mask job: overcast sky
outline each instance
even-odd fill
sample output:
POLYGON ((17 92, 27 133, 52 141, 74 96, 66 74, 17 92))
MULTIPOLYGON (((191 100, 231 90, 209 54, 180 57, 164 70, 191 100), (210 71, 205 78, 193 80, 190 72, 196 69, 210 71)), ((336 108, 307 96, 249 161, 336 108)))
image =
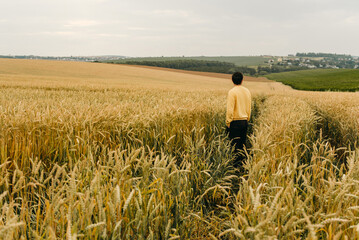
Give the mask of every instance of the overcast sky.
POLYGON ((149 56, 178 56, 263 55, 285 55, 298 52, 319 52, 342 53, 359 56, 359 0, 353 0, 200 0, 6 0, 0 0, 0 54, 57 56, 100 55, 149 56))

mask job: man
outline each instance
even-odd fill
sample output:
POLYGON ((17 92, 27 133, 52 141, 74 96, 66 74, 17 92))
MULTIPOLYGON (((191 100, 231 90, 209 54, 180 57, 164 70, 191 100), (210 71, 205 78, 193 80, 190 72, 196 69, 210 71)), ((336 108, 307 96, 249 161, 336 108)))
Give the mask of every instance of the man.
POLYGON ((235 154, 237 155, 234 161, 234 167, 241 168, 243 163, 244 157, 243 149, 246 141, 246 137, 248 125, 251 113, 251 95, 248 89, 241 85, 243 80, 243 73, 237 72, 232 75, 232 79, 234 86, 228 93, 227 103, 226 124, 229 129, 229 137, 232 141, 232 144, 235 148, 235 154))

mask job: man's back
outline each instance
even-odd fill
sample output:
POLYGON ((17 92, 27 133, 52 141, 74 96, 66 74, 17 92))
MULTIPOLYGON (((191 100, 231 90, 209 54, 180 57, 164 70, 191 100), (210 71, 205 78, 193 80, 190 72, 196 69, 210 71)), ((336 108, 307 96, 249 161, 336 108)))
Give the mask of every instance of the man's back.
POLYGON ((234 121, 235 120, 247 120, 247 122, 250 118, 251 112, 251 95, 248 89, 244 87, 241 85, 237 85, 231 89, 228 93, 227 104, 226 125, 230 128, 230 122, 234 121))
POLYGON ((234 159, 233 166, 236 168, 241 168, 245 157, 243 150, 245 146, 247 136, 248 122, 250 118, 251 112, 251 95, 249 90, 241 85, 243 80, 243 73, 237 72, 232 75, 232 80, 235 86, 228 92, 227 105, 226 124, 228 127, 229 133, 229 137, 233 146, 235 147, 235 153, 236 157, 234 159))

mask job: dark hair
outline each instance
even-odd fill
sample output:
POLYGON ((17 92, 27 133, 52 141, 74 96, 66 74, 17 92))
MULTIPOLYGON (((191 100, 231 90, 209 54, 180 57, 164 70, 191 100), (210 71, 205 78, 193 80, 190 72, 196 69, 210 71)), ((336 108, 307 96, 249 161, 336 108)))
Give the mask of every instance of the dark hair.
POLYGON ((240 85, 242 83, 243 79, 243 74, 240 72, 235 72, 232 76, 232 80, 235 85, 240 85))

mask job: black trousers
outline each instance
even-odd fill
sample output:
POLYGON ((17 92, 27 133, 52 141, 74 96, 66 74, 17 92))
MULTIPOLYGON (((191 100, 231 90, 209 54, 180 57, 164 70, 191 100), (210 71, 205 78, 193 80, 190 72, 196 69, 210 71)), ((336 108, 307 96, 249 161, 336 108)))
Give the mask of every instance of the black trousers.
POLYGON ((242 167, 244 159, 245 159, 245 155, 243 152, 244 147, 246 142, 248 125, 248 121, 246 120, 235 120, 230 123, 229 133, 229 137, 233 146, 235 147, 235 152, 234 152, 236 156, 234 160, 234 167, 239 168, 237 167, 242 167))

